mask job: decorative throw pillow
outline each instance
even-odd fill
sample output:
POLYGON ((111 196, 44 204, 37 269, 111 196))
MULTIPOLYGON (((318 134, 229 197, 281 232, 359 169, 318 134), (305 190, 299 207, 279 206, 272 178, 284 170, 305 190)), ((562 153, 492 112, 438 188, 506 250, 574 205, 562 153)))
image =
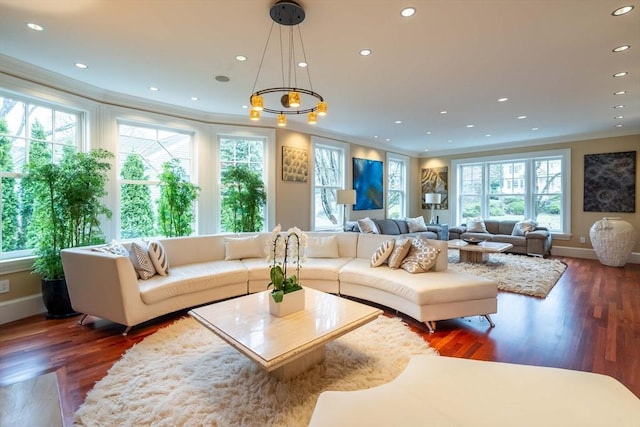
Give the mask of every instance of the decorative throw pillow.
POLYGON ((163 246, 160 241, 154 240, 148 243, 148 253, 152 263, 157 273, 163 276, 168 275, 169 266, 169 262, 167 257, 166 252, 163 246))
POLYGON ((395 269, 399 268, 402 262, 409 252, 411 247, 412 238, 398 238, 395 242, 394 248, 391 254, 388 259, 388 264, 390 268, 395 269))
POLYGON ((535 230, 537 223, 532 220, 524 220, 518 222, 515 224, 512 232, 512 236, 526 236, 527 233, 535 230))
POLYGON ((142 242, 133 242, 130 247, 130 258, 139 278, 145 280, 149 279, 157 273, 148 254, 148 249, 146 243, 142 242))
POLYGON ((378 234, 378 230, 376 225, 373 220, 368 217, 365 217, 367 218, 357 220, 358 227, 361 233, 378 234))
POLYGON ((94 248, 91 250, 98 252, 109 253, 122 256, 129 257, 129 251, 121 244, 115 240, 112 240, 112 242, 104 246, 94 248))
POLYGON ((248 258, 261 258, 265 256, 264 249, 264 242, 261 242, 259 234, 255 236, 236 238, 225 238, 225 260, 238 260, 248 258))
POLYGON ((427 227, 422 216, 418 216, 420 217, 412 218, 405 218, 410 233, 422 232, 427 231, 427 227))
POLYGON ((488 233, 486 226, 483 219, 481 217, 478 217, 474 218, 468 218, 466 224, 467 228, 467 232, 473 232, 488 233))
POLYGON ((381 265, 387 261, 393 251, 395 244, 395 239, 389 239, 382 243, 382 245, 378 248, 376 250, 372 256, 371 261, 371 267, 377 267, 381 265))
POLYGON ((331 236, 319 236, 307 237, 307 246, 304 250, 305 256, 309 258, 339 258, 338 243, 338 236, 333 235, 331 236))
POLYGON ((428 271, 434 267, 436 263, 438 255, 440 251, 439 249, 430 245, 426 239, 416 238, 412 241, 410 250, 408 254, 402 262, 400 267, 408 272, 413 274, 418 273, 423 273, 428 271))

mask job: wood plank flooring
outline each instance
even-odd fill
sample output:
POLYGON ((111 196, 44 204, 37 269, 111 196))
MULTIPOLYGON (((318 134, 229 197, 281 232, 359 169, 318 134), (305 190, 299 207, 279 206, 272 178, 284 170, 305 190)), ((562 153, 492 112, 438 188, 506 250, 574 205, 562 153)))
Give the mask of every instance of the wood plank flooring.
MULTIPOLYGON (((435 334, 430 335, 425 327, 414 320, 404 317, 410 326, 442 355, 456 357, 566 368, 600 373, 614 376, 640 398, 640 264, 627 264, 624 268, 604 267, 598 261, 566 258, 568 268, 547 298, 543 299, 501 292, 498 298, 498 313, 492 316, 497 327, 491 328, 481 317, 476 317, 438 322, 435 334)), ((120 335, 124 327, 99 319, 90 318, 85 326, 76 325, 80 317, 58 320, 49 320, 39 315, 0 326, 0 387, 50 372, 56 372, 59 384, 65 425, 71 425, 74 411, 83 403, 86 394, 127 349, 162 327, 187 314, 183 311, 135 327, 126 338, 120 335)), ((385 310, 386 315, 395 315, 393 311, 385 310)))

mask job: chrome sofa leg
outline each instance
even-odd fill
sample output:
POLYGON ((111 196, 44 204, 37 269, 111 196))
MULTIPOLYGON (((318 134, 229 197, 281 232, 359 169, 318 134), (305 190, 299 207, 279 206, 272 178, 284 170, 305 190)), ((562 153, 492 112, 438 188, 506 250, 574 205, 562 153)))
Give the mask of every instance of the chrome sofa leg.
POLYGON ((484 316, 489 323, 492 328, 496 326, 495 325, 491 318, 489 314, 485 314, 484 316))
POLYGON ((122 332, 122 336, 127 336, 128 332, 132 329, 132 326, 127 326, 125 330, 122 332))
POLYGON ((424 322, 428 329, 430 334, 433 334, 435 331, 436 326, 436 322, 434 321, 427 321, 425 322, 424 322))
POLYGON ((78 322, 79 325, 83 325, 84 323, 84 322, 88 316, 88 314, 83 314, 81 318, 78 322))

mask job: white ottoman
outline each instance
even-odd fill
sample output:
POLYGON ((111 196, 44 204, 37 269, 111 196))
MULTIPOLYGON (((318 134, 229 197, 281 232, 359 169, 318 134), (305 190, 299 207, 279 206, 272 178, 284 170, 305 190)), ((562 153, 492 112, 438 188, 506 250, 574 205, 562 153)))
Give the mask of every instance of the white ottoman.
POLYGON ((424 355, 412 357, 407 368, 396 379, 387 384, 369 389, 349 392, 328 391, 322 393, 319 397, 309 425, 313 427, 390 426, 480 426, 585 427, 640 426, 640 400, 617 380, 604 375, 554 368, 539 367, 424 355))

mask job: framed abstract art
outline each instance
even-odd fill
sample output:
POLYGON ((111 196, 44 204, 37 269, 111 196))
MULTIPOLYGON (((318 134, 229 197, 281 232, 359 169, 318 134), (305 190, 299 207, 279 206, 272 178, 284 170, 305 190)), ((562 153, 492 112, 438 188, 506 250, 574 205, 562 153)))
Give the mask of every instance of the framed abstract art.
POLYGON ((353 206, 353 210, 366 210, 383 209, 384 205, 383 170, 383 162, 373 160, 358 158, 353 158, 353 188, 356 192, 356 204, 353 206))

